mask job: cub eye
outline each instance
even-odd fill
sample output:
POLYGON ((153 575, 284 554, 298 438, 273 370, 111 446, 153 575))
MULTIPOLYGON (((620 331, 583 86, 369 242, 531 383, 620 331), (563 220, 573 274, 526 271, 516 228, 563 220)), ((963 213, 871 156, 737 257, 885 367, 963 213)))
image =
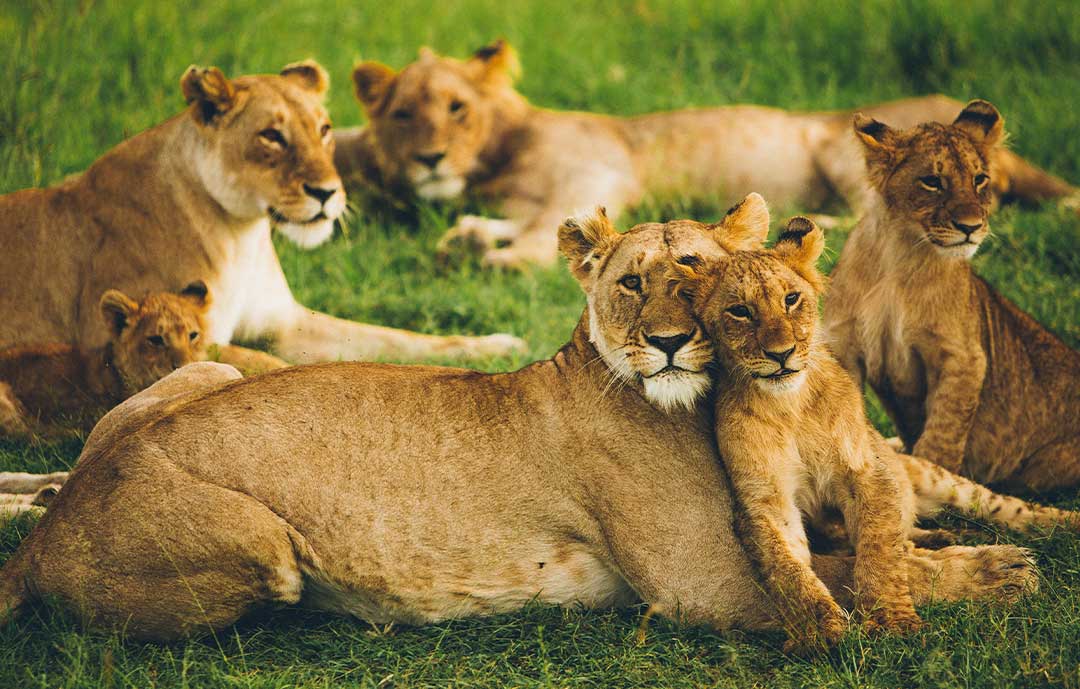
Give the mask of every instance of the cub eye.
POLYGON ((740 304, 727 308, 727 313, 736 318, 742 320, 747 320, 751 318, 752 314, 749 308, 744 305, 740 304))
POLYGON ((285 138, 281 131, 275 128, 268 128, 259 132, 259 137, 266 142, 285 148, 287 145, 285 138))
POLYGON ((933 175, 920 177, 918 180, 919 184, 926 189, 932 191, 940 191, 942 188, 942 182, 940 177, 933 175))
POLYGON ((191 332, 189 336, 189 340, 193 342, 197 340, 199 337, 200 333, 196 331, 192 332, 191 332))
POLYGON ((626 275, 619 280, 618 283, 625 288, 632 291, 640 291, 641 285, 641 280, 639 276, 635 275, 626 275))
POLYGON ((463 112, 465 108, 465 103, 459 100, 453 100, 449 105, 449 112, 452 114, 458 114, 463 112))
POLYGON ((391 116, 393 119, 401 122, 410 120, 412 116, 411 110, 403 109, 397 109, 392 112, 391 116))
POLYGON ((330 132, 332 127, 329 123, 324 123, 320 129, 320 136, 325 139, 330 132))
POLYGON ((785 295, 784 302, 787 307, 794 307, 800 300, 801 294, 798 292, 792 292, 785 295))
POLYGON ((157 347, 163 347, 165 344, 164 338, 159 335, 152 335, 147 338, 147 340, 152 346, 157 347))
POLYGON ((980 173, 974 176, 974 183, 976 190, 982 187, 989 182, 990 179, 989 176, 983 173, 980 173))

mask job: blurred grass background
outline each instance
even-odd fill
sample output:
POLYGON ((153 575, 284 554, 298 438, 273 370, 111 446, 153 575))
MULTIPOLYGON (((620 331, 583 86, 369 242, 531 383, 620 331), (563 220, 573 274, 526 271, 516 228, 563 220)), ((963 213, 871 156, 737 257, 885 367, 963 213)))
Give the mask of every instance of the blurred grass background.
MULTIPOLYGON (((338 128, 363 123, 349 86, 349 70, 359 57, 403 67, 423 44, 459 57, 499 36, 519 50, 525 71, 519 87, 536 105, 630 114, 670 108, 747 102, 805 109, 847 108, 896 97, 942 92, 960 99, 987 98, 1003 111, 1015 150, 1070 181, 1080 182, 1080 13, 1075 2, 910 0, 747 2, 525 0, 509 3, 491 0, 374 2, 366 0, 192 2, 185 5, 145 0, 10 0, 0 5, 0 192, 53 183, 86 167, 111 146, 177 112, 183 104, 177 80, 188 64, 217 65, 230 74, 276 71, 287 62, 314 56, 331 72, 329 107, 338 128)), ((644 645, 634 641, 641 610, 594 612, 536 607, 515 615, 410 629, 373 629, 362 623, 297 611, 278 612, 216 637, 165 647, 130 644, 116 635, 82 630, 65 615, 46 608, 0 630, 0 687, 204 687, 637 686, 824 687, 1080 687, 1080 554, 1077 539, 1061 533, 1026 538, 987 531, 985 541, 1019 542, 1032 547, 1046 577, 1041 594, 1007 610, 972 604, 930 607, 927 630, 906 640, 851 637, 830 657, 803 662, 779 654, 780 637, 685 630, 654 620, 644 645)), ((279 241, 282 265, 302 302, 345 317, 432 332, 514 332, 531 342, 529 355, 484 363, 488 370, 505 370, 553 353, 571 332, 585 301, 563 266, 517 276, 483 271, 474 262, 443 269, 433 259, 434 243, 452 221, 452 209, 424 207, 414 223, 358 212, 331 243, 307 253, 279 241)), ((976 260, 977 271, 1075 347, 1080 341, 1080 221, 1072 211, 1008 209, 994 217, 994 237, 976 260)), ((0 470, 47 470, 71 465, 81 446, 75 441, 39 447, 0 442, 0 470)), ((726 203, 672 200, 646 204, 619 223, 675 217, 718 218, 726 203)), ((8 557, 32 523, 23 519, 0 529, 0 561, 8 557)), ((1080 506, 1074 493, 1049 497, 1061 505, 1080 506)), ((833 259, 845 239, 841 230, 829 236, 833 259)), ((889 430, 878 409, 874 420, 889 430)))

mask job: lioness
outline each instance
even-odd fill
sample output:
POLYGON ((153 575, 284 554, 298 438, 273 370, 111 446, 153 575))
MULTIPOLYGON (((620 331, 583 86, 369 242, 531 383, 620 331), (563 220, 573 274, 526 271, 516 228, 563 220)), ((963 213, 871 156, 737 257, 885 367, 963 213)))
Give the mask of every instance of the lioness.
POLYGON ((1008 482, 1040 490, 1080 483, 1080 356, 976 275, 968 261, 989 233, 988 221, 995 178, 1001 174, 995 154, 1004 136, 1004 121, 995 107, 984 101, 971 101, 950 126, 931 123, 900 131, 863 115, 856 118, 855 126, 875 192, 869 210, 847 241, 833 275, 833 286, 826 298, 825 321, 832 349, 859 384, 868 381, 890 414, 904 443, 916 454, 981 482, 1008 482))
POLYGON ((105 345, 89 350, 58 344, 18 347, 0 351, 0 433, 18 435, 49 430, 59 423, 65 427, 89 430, 106 411, 180 367, 205 357, 205 313, 211 302, 206 286, 200 281, 185 287, 179 294, 151 293, 138 303, 119 290, 107 290, 100 298, 98 311, 109 332, 109 339, 105 345))
MULTIPOLYGON (((578 112, 561 112, 534 107, 512 87, 519 64, 511 47, 500 40, 461 62, 422 48, 419 59, 399 72, 377 62, 361 62, 352 73, 356 94, 369 120, 368 127, 338 132, 335 163, 347 182, 355 179, 397 194, 412 193, 427 199, 451 199, 467 192, 495 206, 504 219, 463 216, 444 239, 442 249, 459 242, 480 246, 485 264, 500 266, 555 262, 556 238, 552 230, 567 213, 604 203, 615 214, 649 196, 736 199, 753 190, 776 203, 817 210, 838 196, 857 209, 865 192, 864 169, 850 127, 851 112, 790 112, 758 106, 734 106, 651 114, 626 118, 578 112)), ((995 153, 999 170, 992 185, 998 194, 1032 202, 1075 194, 1076 189, 1004 149, 995 153)), ((885 103, 862 110, 899 127, 927 120, 950 121, 961 108, 961 103, 939 95, 885 103)))
MULTIPOLYGON (((183 376, 222 370, 212 363, 188 366, 150 388, 171 386, 181 397, 141 407, 127 426, 120 414, 86 449, 64 490, 0 573, 0 621, 31 597, 56 597, 96 624, 121 626, 140 638, 167 639, 224 626, 263 604, 298 602, 371 620, 416 623, 516 609, 530 601, 609 606, 639 597, 682 619, 722 627, 772 628, 775 617, 732 530, 729 492, 717 457, 708 405, 695 403, 707 387, 711 349, 684 303, 658 287, 677 261, 718 259, 726 253, 719 242, 744 219, 737 212, 717 227, 688 222, 642 225, 621 236, 608 223, 586 222, 562 232, 562 245, 589 303, 569 343, 552 358, 504 375, 446 368, 344 363, 294 367, 185 394, 183 376)), ((1008 597, 1037 581, 1022 549, 989 545, 913 555, 908 564, 915 601, 975 596, 1008 597)), ((851 583, 851 559, 815 557, 814 569, 841 601, 851 583)))
POLYGON ((89 348, 104 345, 109 333, 97 316, 97 299, 109 287, 132 294, 177 290, 200 276, 216 296, 207 316, 206 342, 224 345, 235 339, 269 340, 282 357, 294 362, 377 357, 412 359, 441 355, 465 357, 508 353, 523 344, 507 334, 484 337, 436 337, 337 319, 301 306, 292 296, 271 242, 271 224, 302 246, 313 246, 327 239, 345 207, 345 195, 332 161, 333 141, 329 119, 322 103, 329 84, 324 70, 312 61, 289 65, 278 75, 245 76, 229 80, 217 69, 189 68, 180 83, 187 110, 113 148, 82 174, 51 188, 19 191, 0 198, 0 347, 61 341, 89 348))

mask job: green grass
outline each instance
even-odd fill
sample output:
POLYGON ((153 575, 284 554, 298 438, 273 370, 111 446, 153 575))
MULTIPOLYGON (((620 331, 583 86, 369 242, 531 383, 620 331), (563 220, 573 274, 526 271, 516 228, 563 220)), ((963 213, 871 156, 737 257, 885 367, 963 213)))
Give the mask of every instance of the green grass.
MULTIPOLYGON (((401 66, 423 42, 457 56, 502 35, 519 49, 525 68, 521 89, 537 104, 627 114, 691 105, 753 102, 795 108, 837 108, 931 91, 990 99, 1003 109, 1015 150, 1070 180, 1080 181, 1080 14, 1071 2, 1024 1, 971 3, 919 0, 903 3, 814 1, 731 3, 551 0, 506 3, 490 0, 433 3, 344 0, 178 4, 141 0, 90 2, 16 0, 0 5, 0 192, 51 183, 84 168, 109 147, 180 109, 179 76, 190 63, 218 65, 231 74, 274 71, 287 62, 315 56, 335 79, 329 104, 338 127, 362 122, 348 86, 349 67, 361 55, 401 66)), ((1034 539, 987 532, 986 538, 1032 546, 1045 576, 1042 593, 1006 610, 971 604, 929 607, 927 630, 911 638, 870 640, 853 633, 832 656, 806 661, 782 657, 779 636, 719 635, 652 620, 644 644, 635 640, 642 610, 595 612, 534 607, 520 614, 411 629, 377 630, 357 621, 284 610, 213 637, 165 647, 134 644, 112 634, 83 630, 63 612, 38 607, 27 619, 0 629, 0 687, 55 686, 315 687, 534 686, 988 687, 1080 686, 1080 540, 1060 533, 1034 539)), ((441 269, 432 258, 434 243, 451 219, 443 209, 425 208, 416 223, 403 224, 361 212, 335 241, 310 253, 279 243, 284 268, 300 300, 338 315, 431 332, 515 332, 533 345, 524 358, 484 362, 488 370, 504 370, 552 353, 569 336, 584 300, 563 267, 516 276, 484 272, 474 263, 441 269)), ((995 237, 975 262, 981 274, 1075 346, 1080 339, 1080 222, 1073 213, 1008 209, 994 219, 995 237)), ((75 442, 39 447, 0 443, 0 469, 49 470, 71 465, 80 447, 75 442)), ((718 203, 654 204, 622 219, 622 223, 690 214, 715 219, 724 208, 718 203)), ((32 523, 24 519, 0 528, 0 561, 8 557, 32 523)), ((844 235, 835 232, 829 241, 835 257, 844 235)), ((1080 507, 1074 493, 1055 502, 1080 507)))

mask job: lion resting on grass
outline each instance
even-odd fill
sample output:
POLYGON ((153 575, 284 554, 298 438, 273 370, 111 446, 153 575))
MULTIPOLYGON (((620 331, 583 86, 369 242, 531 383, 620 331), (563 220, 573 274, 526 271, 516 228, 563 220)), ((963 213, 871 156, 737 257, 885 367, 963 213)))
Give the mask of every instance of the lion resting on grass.
MULTIPOLYGON (((425 199, 449 199, 468 193, 494 206, 503 219, 463 216, 441 243, 444 251, 457 242, 479 247, 487 265, 516 267, 529 263, 552 264, 557 256, 554 228, 568 212, 604 203, 613 215, 647 197, 736 199, 756 190, 774 203, 818 210, 838 196, 858 210, 866 185, 859 149, 850 129, 851 112, 790 112, 758 106, 732 106, 650 114, 626 118, 578 112, 561 112, 533 107, 512 86, 518 63, 510 46, 501 41, 479 50, 466 62, 439 56, 424 48, 418 60, 399 72, 377 62, 360 63, 352 73, 357 96, 371 122, 366 128, 337 132, 336 166, 348 183, 355 180, 399 195, 415 194, 425 199)), ((1074 194, 1078 190, 1004 149, 995 153, 1000 171, 993 183, 998 195, 1036 202, 1074 194)), ((937 95, 887 103, 862 110, 899 127, 927 120, 951 121, 963 104, 937 95)))
POLYGON ((975 274, 968 261, 988 235, 992 189, 1000 172, 997 155, 1004 132, 1001 114, 986 101, 972 101, 950 125, 929 123, 901 131, 864 116, 854 122, 874 189, 873 203, 844 246, 825 305, 825 320, 832 349, 860 386, 868 381, 893 420, 905 445, 914 453, 983 483, 1006 482, 1037 490, 1080 484, 1080 355, 975 274))
POLYGON ((293 298, 271 243, 271 224, 302 246, 314 246, 330 237, 334 222, 345 210, 345 194, 332 161, 333 139, 322 101, 329 84, 323 69, 311 61, 287 66, 281 74, 226 78, 218 69, 189 68, 180 81, 188 107, 184 112, 118 145, 83 173, 52 188, 20 191, 0 197, 0 347, 62 342, 90 349, 104 344, 109 333, 98 316, 97 300, 106 289, 117 288, 131 294, 177 290, 197 279, 203 279, 216 298, 206 315, 206 342, 225 346, 232 340, 268 340, 280 355, 293 362, 380 357, 415 359, 436 356, 489 356, 520 348, 522 342, 505 334, 485 337, 437 337, 337 319, 305 308, 293 298))
MULTIPOLYGON (((733 531, 729 490, 715 449, 711 413, 699 399, 709 386, 710 347, 685 304, 665 288, 676 261, 714 261, 728 253, 721 241, 744 219, 737 212, 717 227, 688 221, 642 225, 621 236, 608 224, 587 223, 562 232, 562 245, 589 304, 569 343, 552 358, 503 375, 434 367, 341 363, 294 367, 239 381, 228 367, 209 363, 189 366, 129 400, 99 423, 63 491, 0 573, 0 620, 34 598, 58 599, 97 625, 122 627, 136 637, 165 640, 229 625, 250 611, 271 604, 298 603, 377 622, 419 623, 518 609, 530 601, 607 606, 642 599, 683 620, 718 627, 773 628, 778 622, 733 531), (185 387, 188 372, 203 377, 193 392, 185 387)), ((1007 545, 913 553, 908 562, 913 599, 1008 598, 1037 583, 1034 569, 1021 549, 1007 545)), ((842 603, 853 580, 850 558, 814 557, 813 568, 842 603)))

